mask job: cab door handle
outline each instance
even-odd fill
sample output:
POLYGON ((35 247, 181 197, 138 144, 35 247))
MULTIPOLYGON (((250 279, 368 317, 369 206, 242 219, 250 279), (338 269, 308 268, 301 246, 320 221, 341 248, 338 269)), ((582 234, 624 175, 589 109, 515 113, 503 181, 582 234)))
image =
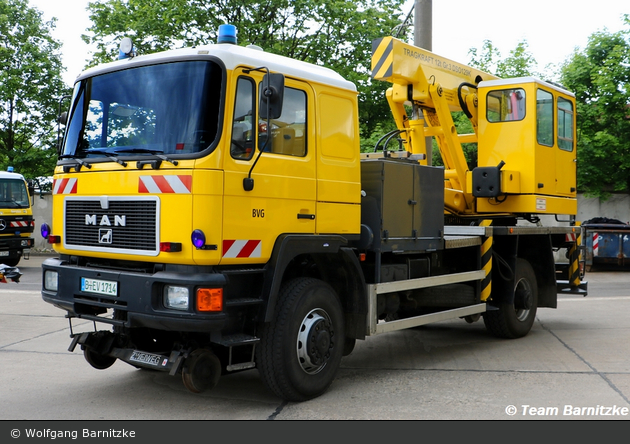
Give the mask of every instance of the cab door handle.
POLYGON ((297 218, 300 219, 304 219, 313 220, 315 219, 315 215, 314 214, 310 214, 298 213, 297 218))

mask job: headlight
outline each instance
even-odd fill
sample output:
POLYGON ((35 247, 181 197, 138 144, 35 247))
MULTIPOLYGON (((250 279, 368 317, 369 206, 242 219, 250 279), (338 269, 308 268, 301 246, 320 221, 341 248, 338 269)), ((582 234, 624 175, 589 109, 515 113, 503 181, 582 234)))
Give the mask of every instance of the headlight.
POLYGON ((58 272, 50 270, 46 270, 44 274, 44 286, 45 290, 52 291, 58 291, 58 272))
POLYGON ((164 287, 163 298, 163 302, 165 307, 173 309, 187 311, 189 307, 189 289, 185 287, 171 286, 168 285, 164 287))

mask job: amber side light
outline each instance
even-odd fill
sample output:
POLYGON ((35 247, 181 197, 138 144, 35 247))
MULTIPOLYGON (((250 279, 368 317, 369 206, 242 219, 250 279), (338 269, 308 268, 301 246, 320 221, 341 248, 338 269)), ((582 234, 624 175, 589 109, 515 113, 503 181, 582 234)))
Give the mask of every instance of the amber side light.
POLYGON ((223 307, 223 290, 220 288, 201 288, 197 290, 196 294, 197 306, 197 310, 201 312, 218 312, 222 311, 223 307))

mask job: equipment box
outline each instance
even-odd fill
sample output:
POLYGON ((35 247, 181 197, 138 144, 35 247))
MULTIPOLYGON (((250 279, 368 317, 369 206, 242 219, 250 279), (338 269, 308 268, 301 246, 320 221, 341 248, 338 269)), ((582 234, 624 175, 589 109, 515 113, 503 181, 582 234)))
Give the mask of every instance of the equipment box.
POLYGON ((444 174, 441 168, 423 166, 411 161, 377 159, 362 161, 361 178, 364 195, 362 203, 362 224, 370 229, 374 237, 372 248, 377 251, 428 251, 442 249, 444 224, 444 174))

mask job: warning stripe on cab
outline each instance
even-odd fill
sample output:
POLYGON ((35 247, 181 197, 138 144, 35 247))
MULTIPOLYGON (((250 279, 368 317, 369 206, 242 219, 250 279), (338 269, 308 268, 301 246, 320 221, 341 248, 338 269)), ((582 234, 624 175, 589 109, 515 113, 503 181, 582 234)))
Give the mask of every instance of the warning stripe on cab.
POLYGON ((30 221, 14 221, 10 222, 10 227, 13 228, 30 227, 34 227, 35 225, 34 219, 30 221))
POLYGON ((67 179, 55 179, 53 182, 53 194, 76 194, 78 186, 78 180, 75 178, 71 178, 67 179))
POLYGON ((160 194, 164 193, 185 194, 190 194, 192 189, 192 176, 188 175, 172 175, 162 176, 157 175, 153 176, 139 176, 138 192, 143 193, 160 194))
POLYGON ((223 258, 260 258, 262 254, 262 240, 223 240, 223 258))

